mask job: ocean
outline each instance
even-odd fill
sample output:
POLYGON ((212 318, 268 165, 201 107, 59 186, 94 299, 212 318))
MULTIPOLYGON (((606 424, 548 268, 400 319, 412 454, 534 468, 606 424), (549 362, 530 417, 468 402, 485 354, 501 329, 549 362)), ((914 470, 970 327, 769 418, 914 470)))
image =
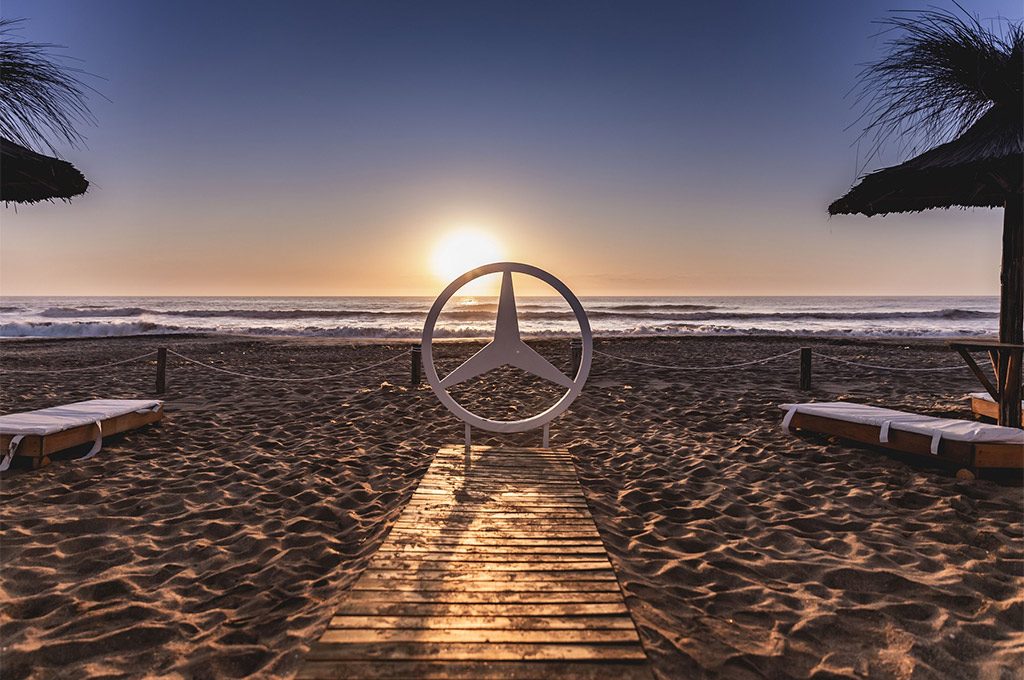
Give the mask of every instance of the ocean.
MULTIPOLYGON (((198 332, 282 336, 314 336, 355 338, 419 338, 432 297, 4 297, 0 299, 0 337, 96 337, 198 332)), ((1000 303, 997 296, 903 297, 595 297, 581 298, 596 336, 617 336, 752 334, 881 337, 944 337, 996 335, 1000 303)), ((488 337, 492 334, 497 300, 491 297, 464 297, 451 299, 438 321, 436 337, 488 337)), ((562 298, 522 297, 517 300, 521 332, 531 336, 565 336, 578 334, 575 318, 562 298)))

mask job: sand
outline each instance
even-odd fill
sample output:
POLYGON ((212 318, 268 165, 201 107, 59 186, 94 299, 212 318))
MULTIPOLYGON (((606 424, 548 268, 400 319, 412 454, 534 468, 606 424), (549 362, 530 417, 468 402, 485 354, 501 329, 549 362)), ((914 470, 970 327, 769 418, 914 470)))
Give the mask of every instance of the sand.
MULTIPOLYGON (((897 374, 816 361, 813 391, 798 392, 796 356, 745 369, 689 373, 637 367, 598 356, 584 394, 552 428, 552 444, 568 447, 654 669, 660 678, 1019 678, 1024 670, 1024 494, 1016 477, 959 481, 952 470, 931 468, 822 437, 788 435, 780 430, 780 402, 845 399, 945 416, 970 417, 965 393, 978 389, 969 373, 897 374)), ((0 628, 4 678, 289 678, 398 516, 440 445, 460 442, 463 429, 425 386, 409 387, 409 356, 345 379, 292 383, 246 380, 171 360, 164 423, 106 440, 103 451, 89 461, 56 460, 47 469, 6 472, 0 483, 0 628)), ((117 361, 163 346, 221 367, 271 377, 314 377, 364 366, 407 350, 407 345, 253 338, 177 337, 3 342, 0 347, 3 368, 71 368, 117 361)), ((828 354, 884 365, 951 366, 958 359, 941 345, 760 338, 690 338, 601 341, 600 350, 671 366, 720 364, 775 355, 808 344, 828 354)), ((153 398, 154 363, 139 362, 104 370, 42 375, 3 373, 0 405, 4 414, 90 398, 153 398)), ((457 390, 469 407, 493 418, 532 412, 556 399, 556 391, 501 370, 457 390)), ((450 371, 471 348, 457 343, 439 345, 442 366, 450 371)), ((495 438, 480 432, 475 442, 539 445, 539 432, 495 438)), ((565 368, 569 361, 566 340, 536 345, 565 368)))

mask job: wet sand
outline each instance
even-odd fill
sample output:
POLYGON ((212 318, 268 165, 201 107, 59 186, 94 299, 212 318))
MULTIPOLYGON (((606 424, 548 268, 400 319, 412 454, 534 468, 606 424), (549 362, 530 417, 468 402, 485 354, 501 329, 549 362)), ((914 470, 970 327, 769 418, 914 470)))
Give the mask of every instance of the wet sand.
MULTIPOLYGON (((931 468, 822 437, 786 435, 780 428, 782 402, 843 399, 943 416, 971 417, 965 392, 978 390, 968 371, 902 375, 816 360, 813 391, 797 391, 797 356, 729 371, 676 372, 621 363, 599 354, 581 398, 552 426, 552 444, 568 447, 649 656, 660 678, 1018 678, 1024 670, 1024 493, 1015 477, 958 481, 952 469, 931 468)), ((256 381, 204 369, 171 356, 164 423, 107 439, 102 451, 89 461, 56 460, 44 470, 11 470, 0 481, 0 673, 5 678, 288 678, 405 505, 439 445, 461 442, 462 428, 425 386, 409 387, 409 356, 346 378, 300 382, 256 381)), ((313 378, 366 366, 406 351, 409 345, 313 340, 206 337, 57 340, 0 343, 0 406, 5 414, 89 398, 154 398, 155 358, 106 369, 55 374, 20 374, 11 369, 65 369, 113 362, 165 346, 214 366, 268 377, 313 378)), ((884 343, 747 337, 599 341, 603 352, 658 364, 704 366, 754 360, 809 345, 823 353, 877 365, 952 366, 959 360, 940 343, 884 343)), ((535 413, 558 397, 550 387, 503 370, 460 386, 455 395, 480 414, 498 418, 535 413)), ((442 369, 451 370, 472 351, 465 343, 442 343, 437 349, 442 369)), ((568 341, 544 341, 534 346, 568 371, 568 341)), ((539 432, 493 438, 478 432, 474 442, 539 445, 539 432)))

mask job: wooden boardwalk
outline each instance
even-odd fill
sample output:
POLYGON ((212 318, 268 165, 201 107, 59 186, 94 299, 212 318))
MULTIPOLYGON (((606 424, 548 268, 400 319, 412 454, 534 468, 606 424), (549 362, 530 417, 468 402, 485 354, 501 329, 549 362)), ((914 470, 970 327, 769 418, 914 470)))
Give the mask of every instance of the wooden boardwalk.
POLYGON ((390 534, 314 646, 296 677, 305 680, 333 678, 416 679, 443 678, 642 678, 650 680, 651 675, 631 617, 585 501, 567 450, 474 447, 469 457, 462 447, 441 449, 390 534))

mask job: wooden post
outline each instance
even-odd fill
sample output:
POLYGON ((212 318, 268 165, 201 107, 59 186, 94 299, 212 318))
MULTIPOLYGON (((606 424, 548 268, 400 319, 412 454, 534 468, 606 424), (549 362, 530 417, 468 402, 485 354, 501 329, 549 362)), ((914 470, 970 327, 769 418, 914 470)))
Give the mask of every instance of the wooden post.
MULTIPOLYGON (((1019 345, 1024 343, 1024 197, 1018 194, 1007 199, 1004 206, 1003 244, 1000 278, 1001 292, 999 342, 1019 345)), ((1000 397, 998 424, 1009 427, 1021 427, 1022 422, 1021 401, 1021 363, 1018 353, 1004 348, 1009 355, 1006 362, 1000 361, 1000 366, 1005 373, 997 376, 997 384, 1000 389, 1000 397), (1016 353, 1015 360, 1009 360, 1016 353)))
POLYGON ((811 371, 812 367, 811 348, 807 347, 800 348, 800 364, 799 387, 800 391, 807 391, 811 389, 811 371))
POLYGON ((578 373, 581 365, 582 357, 582 340, 572 340, 570 345, 572 361, 572 376, 575 377, 578 373))
POLYGON ((156 384, 156 394, 162 394, 165 392, 166 384, 166 372, 167 348, 158 348, 156 384))
POLYGON ((1000 333, 999 341, 1003 343, 1020 344, 1024 343, 1024 197, 1017 196, 1005 202, 1004 213, 1002 264, 1000 278, 1001 288, 1000 333))
POLYGON ((417 343, 412 345, 411 360, 411 383, 414 387, 421 383, 422 353, 421 345, 417 343))

